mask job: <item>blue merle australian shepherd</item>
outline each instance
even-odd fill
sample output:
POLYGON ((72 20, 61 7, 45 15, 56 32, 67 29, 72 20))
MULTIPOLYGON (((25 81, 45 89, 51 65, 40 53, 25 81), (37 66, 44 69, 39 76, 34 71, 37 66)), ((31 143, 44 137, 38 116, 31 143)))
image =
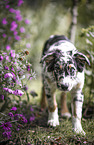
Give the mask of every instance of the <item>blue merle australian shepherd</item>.
POLYGON ((43 83, 42 94, 41 105, 44 109, 46 107, 45 105, 45 101, 47 97, 48 107, 48 113, 49 111, 48 118, 48 125, 53 126, 59 125, 59 121, 57 104, 56 102, 55 93, 56 89, 59 89, 61 92, 61 115, 64 116, 70 117, 71 116, 68 110, 66 103, 66 94, 69 90, 70 92, 72 97, 71 101, 72 111, 72 130, 76 133, 80 133, 85 134, 85 133, 82 128, 81 122, 82 112, 82 108, 84 97, 82 91, 82 90, 84 83, 84 71, 85 63, 90 64, 88 59, 85 55, 78 51, 74 45, 68 40, 68 38, 62 35, 53 35, 47 40, 44 46, 44 47, 41 60, 42 66, 42 79, 43 83))

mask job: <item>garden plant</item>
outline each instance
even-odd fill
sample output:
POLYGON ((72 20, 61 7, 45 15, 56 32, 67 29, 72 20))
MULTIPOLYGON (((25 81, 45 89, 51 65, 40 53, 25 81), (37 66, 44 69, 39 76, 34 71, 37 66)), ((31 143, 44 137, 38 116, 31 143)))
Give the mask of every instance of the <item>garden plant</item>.
MULTIPOLYGON (((17 132, 23 128, 28 123, 29 123, 34 120, 34 116, 32 107, 27 105, 27 102, 29 102, 29 97, 28 90, 27 81, 35 77, 35 73, 33 72, 32 71, 32 65, 27 61, 26 57, 29 53, 29 51, 27 50, 30 45, 29 43, 25 44, 26 45, 24 51, 21 50, 22 47, 21 44, 22 39, 27 39, 27 43, 28 41, 25 26, 30 24, 30 21, 21 15, 20 6, 24 3, 23 0, 17 0, 14 2, 11 0, 1 0, 0 3, 0 54, 0 134, 1 132, 0 138, 2 138, 6 140, 11 138, 14 133, 17 132), (26 101, 22 101, 22 96, 24 95, 28 96, 26 101), (29 114, 27 113, 25 109, 27 106, 27 111, 29 108, 29 114)), ((3 142, 0 139, 1 143, 3 142)))

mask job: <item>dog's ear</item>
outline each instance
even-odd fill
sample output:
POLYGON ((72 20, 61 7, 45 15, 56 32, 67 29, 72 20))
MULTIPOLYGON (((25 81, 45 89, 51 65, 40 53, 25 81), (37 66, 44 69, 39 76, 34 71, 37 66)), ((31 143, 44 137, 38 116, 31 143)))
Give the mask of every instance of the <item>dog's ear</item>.
POLYGON ((59 57, 61 53, 60 52, 59 50, 53 50, 55 51, 50 51, 49 53, 42 57, 41 61, 39 62, 41 63, 46 62, 47 68, 49 73, 50 72, 54 70, 54 65, 59 57))
POLYGON ((89 66, 90 64, 89 59, 82 53, 78 52, 76 52, 73 57, 76 67, 79 72, 82 72, 85 66, 85 64, 86 62, 89 66))

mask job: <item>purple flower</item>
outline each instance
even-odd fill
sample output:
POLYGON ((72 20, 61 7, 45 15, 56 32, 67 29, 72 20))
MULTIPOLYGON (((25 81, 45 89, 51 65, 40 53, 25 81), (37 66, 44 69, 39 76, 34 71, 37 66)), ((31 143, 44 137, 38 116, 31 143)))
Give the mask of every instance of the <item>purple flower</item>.
POLYGON ((12 93, 18 96, 22 96, 24 93, 20 90, 16 90, 12 93))
POLYGON ((4 100, 4 95, 0 95, 0 99, 3 100, 4 100))
POLYGON ((4 67, 5 70, 9 70, 9 67, 8 66, 4 66, 4 67))
POLYGON ((12 125, 11 124, 10 122, 5 122, 7 123, 3 123, 1 126, 1 128, 2 126, 5 131, 11 130, 12 125))
POLYGON ((17 21, 22 21, 22 17, 19 13, 18 15, 15 16, 17 17, 15 17, 17 21))
POLYGON ((2 35, 4 39, 7 35, 5 33, 2 34, 2 35))
POLYGON ((8 88, 4 88, 2 89, 11 94, 13 94, 13 90, 12 90, 8 88))
POLYGON ((10 113, 9 111, 8 116, 13 117, 14 117, 13 113, 11 111, 10 113))
POLYGON ((10 7, 9 12, 14 13, 15 13, 15 9, 11 8, 10 7))
POLYGON ((14 119, 20 121, 22 123, 27 123, 27 119, 25 118, 26 117, 21 114, 15 114, 14 117, 14 119))
POLYGON ((22 126, 20 123, 19 125, 18 125, 16 130, 19 131, 22 126))
POLYGON ((8 90, 8 93, 13 94, 13 90, 12 90, 8 88, 7 92, 8 90))
POLYGON ((18 15, 20 15, 20 10, 15 10, 15 14, 18 15))
POLYGON ((9 61, 9 56, 6 56, 6 60, 9 61))
POLYGON ((17 25, 15 21, 14 20, 11 24, 11 26, 10 30, 13 31, 18 27, 18 23, 17 25))
POLYGON ((27 120, 23 115, 20 119, 21 123, 27 123, 27 120))
POLYGON ((31 105, 30 110, 30 111, 34 111, 34 110, 31 105))
POLYGON ((30 71, 30 65, 27 65, 27 71, 30 71))
POLYGON ((19 127, 15 130, 19 131, 21 129, 19 127))
POLYGON ((0 56, 0 61, 4 60, 3 59, 3 56, 1 54, 0 56))
POLYGON ((11 73, 13 76, 14 79, 15 75, 12 71, 11 73))
POLYGON ((24 116, 21 114, 15 114, 14 117, 15 120, 18 120, 22 117, 24 116))
POLYGON ((4 52, 2 53, 5 55, 8 53, 4 52))
POLYGON ((11 5, 6 5, 5 7, 7 10, 10 6, 11 5))
POLYGON ((4 78, 11 78, 9 77, 13 78, 13 75, 10 73, 6 73, 4 76, 4 78))
POLYGON ((3 136, 6 138, 10 139, 11 135, 11 131, 5 131, 4 133, 3 131, 3 136))
POLYGON ((3 88, 3 91, 4 89, 7 93, 8 88, 3 88))
POLYGON ((7 45, 6 48, 6 50, 10 50, 11 49, 10 45, 7 45))
POLYGON ((19 118, 19 114, 15 114, 14 117, 15 120, 18 120, 19 118))
POLYGON ((24 22, 27 24, 30 24, 30 21, 27 19, 26 18, 24 22))
POLYGON ((7 18, 3 18, 2 23, 4 25, 6 25, 8 23, 6 19, 7 18))
POLYGON ((17 35, 16 34, 15 39, 19 41, 21 38, 21 37, 17 35))
POLYGON ((14 69, 15 68, 11 67, 11 70, 14 71, 14 69))
POLYGON ((15 58, 15 50, 11 50, 10 52, 10 56, 14 58, 15 58))
POLYGON ((25 28, 23 27, 21 27, 20 30, 21 33, 25 33, 25 28))
POLYGON ((18 6, 20 6, 24 3, 23 0, 18 0, 18 6))
POLYGON ((17 107, 12 107, 11 109, 12 111, 16 111, 17 109, 17 107))
POLYGON ((17 35, 19 33, 16 31, 14 31, 14 35, 17 35))
POLYGON ((31 122, 35 120, 35 117, 33 116, 31 117, 30 117, 29 121, 31 122))

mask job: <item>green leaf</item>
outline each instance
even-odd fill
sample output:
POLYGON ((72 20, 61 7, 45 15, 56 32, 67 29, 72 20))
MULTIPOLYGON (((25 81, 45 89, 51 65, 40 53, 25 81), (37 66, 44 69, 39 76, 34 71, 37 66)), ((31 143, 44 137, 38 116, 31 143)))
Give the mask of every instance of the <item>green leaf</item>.
POLYGON ((26 90, 27 99, 28 103, 30 101, 28 92, 26 90))

